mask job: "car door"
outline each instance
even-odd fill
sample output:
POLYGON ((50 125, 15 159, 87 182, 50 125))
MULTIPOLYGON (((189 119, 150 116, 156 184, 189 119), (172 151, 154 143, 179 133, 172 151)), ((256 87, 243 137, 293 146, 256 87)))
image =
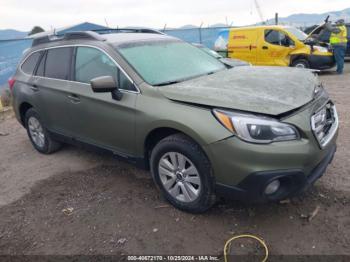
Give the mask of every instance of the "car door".
POLYGON ((32 89, 39 94, 40 98, 39 108, 38 110, 44 124, 49 130, 62 135, 71 136, 71 120, 69 116, 69 108, 70 102, 68 96, 70 93, 70 85, 68 80, 69 78, 73 48, 71 47, 56 47, 54 48, 48 49, 42 57, 35 74, 32 84, 32 89))
POLYGON ((119 154, 133 155, 134 149, 135 119, 135 105, 138 94, 137 90, 130 79, 123 73, 112 58, 105 52, 99 49, 92 47, 82 47, 75 48, 75 56, 73 81, 71 84, 71 92, 70 96, 76 98, 71 103, 71 110, 70 114, 73 124, 74 137, 81 141, 111 150, 119 154), (123 95, 121 100, 114 100, 111 93, 94 93, 91 88, 90 84, 90 80, 100 76, 112 76, 116 81, 123 95))
POLYGON ((35 85, 35 71, 38 64, 45 51, 37 51, 32 53, 24 60, 25 61, 21 64, 20 69, 23 74, 20 75, 24 78, 19 81, 19 85, 24 86, 23 91, 25 91, 27 95, 26 96, 28 100, 27 102, 28 102, 37 109, 40 109, 41 105, 40 91, 39 93, 38 90, 35 85))
POLYGON ((294 49, 290 48, 295 45, 294 44, 293 40, 284 32, 280 30, 274 29, 266 29, 263 34, 264 40, 261 46, 259 46, 260 50, 258 50, 258 60, 257 64, 261 65, 280 66, 289 66, 290 60, 289 53, 294 49))

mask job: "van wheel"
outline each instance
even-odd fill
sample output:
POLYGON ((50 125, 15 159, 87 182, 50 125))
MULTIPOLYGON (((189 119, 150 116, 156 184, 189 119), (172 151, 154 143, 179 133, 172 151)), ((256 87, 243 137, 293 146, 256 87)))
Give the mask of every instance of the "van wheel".
POLYGON ((193 213, 200 213, 205 211, 211 207, 215 202, 214 185, 214 180, 212 174, 212 169, 208 159, 198 144, 194 142, 186 136, 181 134, 175 134, 161 140, 152 151, 150 163, 152 175, 155 182, 161 191, 164 197, 175 207, 182 210, 193 213))
POLYGON ((27 130, 27 133, 31 142, 35 149, 41 153, 45 154, 49 154, 55 152, 61 148, 62 144, 52 139, 50 135, 47 130, 46 130, 42 124, 39 116, 37 112, 32 108, 26 112, 25 117, 25 126, 27 130))
POLYGON ((310 68, 310 66, 309 62, 305 59, 298 59, 296 60, 292 63, 293 68, 294 67, 299 68, 310 68))

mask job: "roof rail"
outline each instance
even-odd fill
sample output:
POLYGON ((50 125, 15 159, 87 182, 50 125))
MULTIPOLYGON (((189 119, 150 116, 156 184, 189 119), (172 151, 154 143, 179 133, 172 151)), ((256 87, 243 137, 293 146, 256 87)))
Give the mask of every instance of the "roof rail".
POLYGON ((49 35, 41 37, 35 38, 33 39, 32 46, 33 47, 37 45, 47 43, 64 40, 86 39, 101 41, 103 41, 106 39, 97 33, 92 31, 76 31, 74 32, 68 32, 63 35, 49 35))
POLYGON ((100 34, 120 33, 148 33, 159 34, 163 34, 164 36, 164 33, 158 30, 153 29, 149 28, 143 28, 131 27, 129 28, 119 28, 101 29, 96 29, 91 31, 93 31, 100 34))
POLYGON ((91 31, 76 31, 74 32, 69 32, 65 33, 63 39, 66 40, 83 39, 87 39, 94 40, 102 41, 106 40, 99 34, 95 32, 91 31))
POLYGON ((106 39, 100 35, 114 33, 147 33, 160 34, 164 35, 164 33, 160 31, 154 29, 148 28, 137 28, 131 27, 133 28, 119 28, 113 29, 115 28, 105 29, 97 29, 89 31, 80 31, 68 32, 62 35, 47 35, 42 37, 34 38, 32 43, 32 47, 42 44, 57 41, 65 40, 86 39, 101 41, 105 41, 106 39))
POLYGON ((34 38, 32 43, 32 47, 40 44, 47 43, 51 41, 48 35, 46 36, 35 38, 34 38))

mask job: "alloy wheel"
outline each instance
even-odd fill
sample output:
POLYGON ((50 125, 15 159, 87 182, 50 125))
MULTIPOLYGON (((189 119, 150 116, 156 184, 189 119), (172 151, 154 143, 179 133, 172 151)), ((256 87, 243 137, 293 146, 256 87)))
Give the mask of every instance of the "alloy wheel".
POLYGON ((28 124, 29 132, 33 142, 39 147, 41 148, 45 146, 45 135, 42 127, 38 119, 32 116, 28 119, 28 124))
POLYGON ((198 171, 194 164, 185 156, 183 154, 176 152, 168 152, 161 157, 158 166, 158 170, 160 179, 165 189, 171 196, 180 201, 186 203, 195 201, 199 196, 201 189, 201 179, 198 171))

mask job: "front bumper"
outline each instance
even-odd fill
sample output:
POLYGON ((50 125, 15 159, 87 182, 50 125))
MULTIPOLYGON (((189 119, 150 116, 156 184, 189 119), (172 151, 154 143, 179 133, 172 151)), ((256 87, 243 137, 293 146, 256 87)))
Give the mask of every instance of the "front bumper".
POLYGON ((315 55, 310 55, 308 58, 310 65, 311 68, 313 69, 322 70, 326 70, 334 67, 336 63, 334 57, 334 56, 315 55))
POLYGON ((281 142, 277 142, 269 144, 256 144, 244 142, 235 136, 210 144, 204 148, 211 162, 217 186, 217 193, 235 199, 247 200, 255 202, 263 202, 266 200, 277 200, 285 198, 301 191, 311 184, 324 173, 326 168, 333 156, 336 149, 336 142, 338 135, 338 129, 334 132, 326 145, 322 147, 319 143, 312 129, 311 122, 312 116, 323 108, 332 103, 326 96, 321 96, 303 110, 282 119, 283 122, 294 125, 299 131, 301 138, 297 140, 281 142), (280 176, 281 180, 282 189, 279 194, 273 194, 268 197, 264 196, 263 191, 267 184, 280 176))
POLYGON ((308 188, 325 173, 327 167, 332 160, 336 151, 336 145, 332 145, 327 151, 325 156, 309 174, 305 174, 303 170, 296 169, 271 171, 257 172, 248 176, 236 186, 230 186, 218 183, 216 185, 216 190, 217 194, 226 198, 244 201, 245 202, 258 202, 277 201, 294 196, 304 191, 308 188), (267 185, 275 179, 279 179, 281 183, 281 188, 274 194, 265 196, 264 191, 267 185))

